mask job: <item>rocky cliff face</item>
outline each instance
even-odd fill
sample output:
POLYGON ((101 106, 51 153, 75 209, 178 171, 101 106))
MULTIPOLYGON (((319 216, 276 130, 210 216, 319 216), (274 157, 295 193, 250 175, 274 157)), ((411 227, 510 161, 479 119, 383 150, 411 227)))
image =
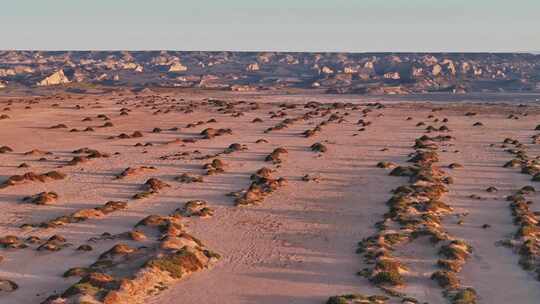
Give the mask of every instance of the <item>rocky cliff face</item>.
POLYGON ((186 87, 196 87, 235 90, 239 88, 252 90, 292 87, 323 89, 333 93, 398 94, 430 92, 442 92, 459 93, 470 92, 525 91, 538 90, 540 82, 540 55, 528 54, 496 53, 345 53, 219 52, 51 52, 5 51, 0 53, 0 79, 4 84, 34 86, 59 85, 71 82, 84 82, 105 83, 109 85, 140 85, 186 87))
POLYGON ((39 86, 46 86, 64 84, 69 83, 70 81, 66 76, 63 71, 64 70, 60 70, 56 72, 45 78, 36 84, 39 86))

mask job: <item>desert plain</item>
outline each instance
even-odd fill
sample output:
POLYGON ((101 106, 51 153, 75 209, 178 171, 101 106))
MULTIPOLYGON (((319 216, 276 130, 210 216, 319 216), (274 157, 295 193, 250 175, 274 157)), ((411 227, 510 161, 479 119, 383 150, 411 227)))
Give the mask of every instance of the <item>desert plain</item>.
POLYGON ((539 184, 540 178, 540 109, 534 96, 508 94, 497 97, 461 97, 461 101, 435 95, 383 96, 337 95, 302 92, 232 92, 184 89, 147 89, 139 91, 117 89, 99 93, 56 92, 0 96, 0 303, 164 303, 330 303, 538 303, 540 270, 539 184))

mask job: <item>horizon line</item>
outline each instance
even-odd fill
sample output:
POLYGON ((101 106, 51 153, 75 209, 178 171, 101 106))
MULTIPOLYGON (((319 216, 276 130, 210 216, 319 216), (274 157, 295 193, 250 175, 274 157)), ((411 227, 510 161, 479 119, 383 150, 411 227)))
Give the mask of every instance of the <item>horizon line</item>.
POLYGON ((11 51, 16 52, 121 52, 125 51, 132 52, 159 52, 163 51, 178 52, 222 52, 245 53, 275 52, 278 53, 337 53, 360 54, 382 53, 401 54, 435 53, 448 54, 525 54, 540 55, 540 51, 522 51, 524 50, 515 51, 507 50, 503 51, 499 50, 493 51, 480 51, 476 50, 472 51, 464 51, 454 50, 450 51, 446 50, 422 50, 416 51, 404 50, 392 51, 388 50, 378 51, 362 51, 340 50, 286 50, 252 49, 236 49, 238 50, 224 49, 209 50, 199 49, 128 49, 81 49, 76 48, 72 49, 34 49, 14 48, 12 49, 0 49, 0 52, 7 52, 11 51))

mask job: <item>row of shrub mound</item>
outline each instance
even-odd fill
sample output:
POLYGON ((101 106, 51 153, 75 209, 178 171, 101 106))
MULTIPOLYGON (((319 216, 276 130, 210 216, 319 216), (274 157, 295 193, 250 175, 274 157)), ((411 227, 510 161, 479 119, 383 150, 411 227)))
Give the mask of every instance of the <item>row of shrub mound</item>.
POLYGON ((374 284, 392 296, 402 297, 403 303, 420 303, 415 299, 411 298, 395 289, 406 284, 405 275, 408 271, 407 266, 402 264, 392 253, 401 245, 411 242, 420 237, 428 237, 432 244, 438 248, 440 258, 436 263, 440 269, 432 274, 431 278, 443 288, 443 294, 452 303, 469 304, 476 303, 477 297, 474 289, 463 286, 457 276, 472 252, 472 247, 465 242, 450 235, 443 227, 443 218, 451 214, 454 210, 442 200, 445 195, 449 190, 448 186, 453 183, 453 178, 438 166, 440 159, 437 151, 440 145, 453 139, 448 135, 443 135, 432 136, 424 135, 416 139, 413 147, 415 151, 408 161, 414 165, 401 166, 388 162, 381 162, 377 164, 378 168, 391 168, 390 176, 408 177, 408 183, 392 190, 392 197, 386 202, 389 209, 384 215, 384 219, 376 224, 377 233, 360 241, 357 252, 362 255, 366 263, 371 266, 362 270, 359 274, 365 276, 374 284))
MULTIPOLYGON (((534 202, 527 199, 527 196, 535 193, 535 188, 529 185, 526 185, 505 198, 510 202, 509 206, 513 219, 514 224, 518 227, 516 231, 511 239, 503 240, 501 244, 513 249, 520 255, 519 263, 524 270, 531 272, 535 275, 536 279, 540 281, 540 224, 539 213, 532 211, 529 206, 534 202)), ((505 163, 504 167, 510 168, 517 167, 521 167, 521 173, 531 175, 534 182, 540 181, 540 163, 538 163, 538 159, 529 157, 525 149, 525 146, 516 139, 506 138, 503 143, 502 147, 507 149, 505 151, 515 156, 513 159, 505 163), (514 148, 508 148, 508 144, 514 146, 514 148)))

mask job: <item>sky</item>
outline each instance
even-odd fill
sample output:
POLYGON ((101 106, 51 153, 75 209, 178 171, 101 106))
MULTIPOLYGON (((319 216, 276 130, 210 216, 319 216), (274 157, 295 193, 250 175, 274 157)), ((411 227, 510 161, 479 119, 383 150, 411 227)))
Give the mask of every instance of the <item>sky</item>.
POLYGON ((267 0, 27 0, 3 0, 0 6, 0 49, 51 50, 190 50, 213 51, 229 50, 244 51, 284 51, 409 52, 437 51, 450 52, 540 52, 540 0, 267 0))

